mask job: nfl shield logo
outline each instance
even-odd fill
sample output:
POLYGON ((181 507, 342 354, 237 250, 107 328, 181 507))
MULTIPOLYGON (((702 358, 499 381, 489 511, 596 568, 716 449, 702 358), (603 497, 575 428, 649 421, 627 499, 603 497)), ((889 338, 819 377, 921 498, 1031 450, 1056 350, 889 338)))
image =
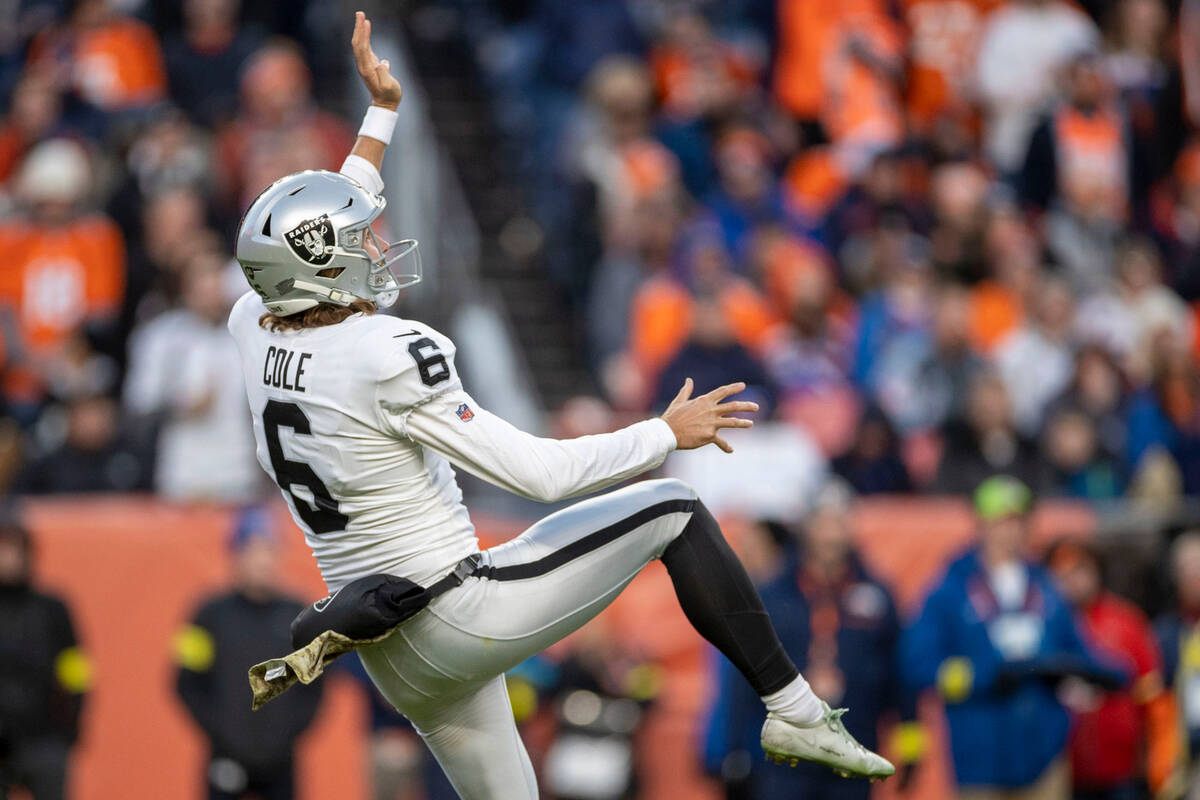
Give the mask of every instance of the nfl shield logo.
POLYGON ((467 404, 464 403, 459 405, 456 412, 459 418, 464 422, 468 422, 473 419, 474 413, 467 404))

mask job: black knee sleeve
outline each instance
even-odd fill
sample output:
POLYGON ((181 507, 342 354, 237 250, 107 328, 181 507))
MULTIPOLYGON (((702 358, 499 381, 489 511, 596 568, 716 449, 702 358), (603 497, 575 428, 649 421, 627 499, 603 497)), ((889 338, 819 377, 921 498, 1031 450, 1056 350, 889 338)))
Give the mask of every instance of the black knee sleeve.
POLYGON ((697 501, 691 519, 680 534, 665 550, 661 559, 669 573, 682 609, 694 628, 728 658, 747 679, 760 696, 779 691, 800 674, 782 646, 757 592, 743 566, 726 541, 716 521, 703 503, 697 501))

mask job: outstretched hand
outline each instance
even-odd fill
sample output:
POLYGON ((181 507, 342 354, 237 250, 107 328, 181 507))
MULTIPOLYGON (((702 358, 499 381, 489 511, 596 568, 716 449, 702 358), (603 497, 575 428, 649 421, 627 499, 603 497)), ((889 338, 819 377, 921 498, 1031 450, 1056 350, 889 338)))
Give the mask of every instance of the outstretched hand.
POLYGON ((371 31, 371 22, 361 10, 355 13, 355 25, 351 43, 358 71, 372 98, 372 104, 396 110, 401 100, 402 90, 398 81, 390 74, 390 63, 386 60, 380 60, 372 49, 370 41, 371 31))
POLYGON ((743 391, 746 387, 745 383, 740 382, 722 386, 702 396, 691 398, 694 385, 691 378, 687 378, 679 392, 661 417, 670 426, 676 437, 678 449, 685 450, 694 449, 713 443, 727 453, 733 452, 732 447, 719 435, 722 428, 749 428, 754 424, 751 420, 727 416, 732 413, 757 411, 759 406, 755 402, 741 401, 722 402, 725 398, 743 391))

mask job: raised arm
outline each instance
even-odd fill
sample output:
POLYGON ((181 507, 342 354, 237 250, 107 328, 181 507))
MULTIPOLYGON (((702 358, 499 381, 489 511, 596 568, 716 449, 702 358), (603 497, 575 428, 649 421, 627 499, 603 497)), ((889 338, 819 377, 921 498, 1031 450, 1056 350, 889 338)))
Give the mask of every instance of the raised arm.
POLYGON ((382 192, 383 184, 380 172, 384 155, 391 138, 397 118, 397 111, 402 95, 401 86, 391 73, 389 61, 378 59, 370 43, 371 23, 361 10, 355 14, 355 25, 351 43, 357 69, 371 97, 371 101, 354 145, 342 168, 341 172, 377 194, 382 192))
POLYGON ((405 422, 406 435, 444 456, 456 466, 513 493, 539 501, 550 502, 597 491, 657 467, 672 449, 693 449, 712 443, 731 453, 733 449, 719 436, 722 428, 751 427, 751 420, 727 416, 732 413, 757 411, 757 403, 723 400, 745 388, 743 384, 732 384, 691 399, 692 383, 689 378, 662 418, 646 420, 614 432, 565 440, 537 437, 520 430, 483 409, 461 389, 449 391, 413 409, 405 422))

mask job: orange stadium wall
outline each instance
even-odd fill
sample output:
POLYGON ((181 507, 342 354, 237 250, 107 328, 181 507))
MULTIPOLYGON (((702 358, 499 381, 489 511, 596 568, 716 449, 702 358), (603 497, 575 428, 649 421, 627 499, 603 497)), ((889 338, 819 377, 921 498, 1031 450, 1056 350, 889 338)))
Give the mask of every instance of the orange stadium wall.
MULTIPOLYGON (((29 502, 28 517, 37 545, 35 570, 41 584, 63 595, 72 607, 81 638, 96 663, 96 684, 89 700, 71 782, 72 800, 197 800, 202 796, 203 742, 174 696, 169 637, 203 595, 222 587, 229 578, 225 542, 231 515, 220 508, 172 506, 146 498, 107 497, 29 502)), ((709 695, 706 650, 677 608, 665 571, 654 564, 623 593, 602 619, 612 632, 667 668, 670 679, 648 724, 639 753, 646 778, 642 795, 646 800, 718 800, 720 793, 697 769, 700 720, 709 695)), ((894 586, 902 607, 910 610, 947 556, 968 541, 972 522, 966 505, 956 499, 864 499, 856 511, 856 530, 869 564, 894 586)), ((301 745, 299 800, 365 800, 369 795, 365 733, 366 713, 359 690, 349 682, 333 680, 318 716, 301 745)), ((283 566, 286 586, 307 599, 323 594, 323 585, 300 534, 286 521, 289 531, 283 566)), ((1091 535, 1095 521, 1086 506, 1056 505, 1041 508, 1035 525, 1038 536, 1091 535)), ((913 786, 921 800, 948 800, 950 777, 939 745, 913 786)), ((481 537, 486 545, 513 536, 521 527, 511 521, 478 519, 481 537)), ((933 703, 923 710, 935 731, 941 731, 941 715, 933 703)), ((736 546, 743 526, 731 519, 726 530, 736 546)), ((894 794, 885 782, 875 799, 886 800, 894 794)))

